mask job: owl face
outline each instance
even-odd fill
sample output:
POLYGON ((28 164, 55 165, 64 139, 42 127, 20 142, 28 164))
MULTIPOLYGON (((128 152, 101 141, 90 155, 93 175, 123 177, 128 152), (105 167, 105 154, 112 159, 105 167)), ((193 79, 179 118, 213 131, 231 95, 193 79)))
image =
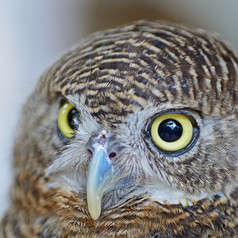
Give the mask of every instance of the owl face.
POLYGON ((128 26, 95 34, 81 42, 79 46, 62 57, 40 80, 33 95, 25 105, 19 138, 26 138, 16 145, 15 155, 20 158, 15 166, 27 168, 29 173, 39 175, 45 190, 53 191, 51 197, 58 207, 57 215, 62 223, 68 214, 74 214, 77 219, 91 219, 91 224, 98 224, 108 216, 118 222, 125 216, 126 209, 132 209, 136 217, 150 213, 157 217, 162 211, 145 210, 155 204, 166 206, 173 205, 187 207, 193 206, 195 202, 208 198, 212 200, 214 196, 227 197, 233 202, 231 195, 237 184, 238 123, 237 102, 237 57, 228 47, 218 40, 200 30, 193 31, 183 27, 158 22, 154 23, 139 22, 128 26), (28 127, 33 128, 30 133, 25 133, 28 127), (29 160, 33 151, 35 155, 29 160), (28 156, 22 156, 27 151, 28 156))

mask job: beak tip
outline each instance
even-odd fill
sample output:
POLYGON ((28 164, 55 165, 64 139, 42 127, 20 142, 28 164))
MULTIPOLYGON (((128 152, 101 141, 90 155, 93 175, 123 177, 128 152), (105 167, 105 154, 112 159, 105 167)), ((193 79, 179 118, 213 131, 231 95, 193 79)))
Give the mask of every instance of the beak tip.
POLYGON ((96 221, 97 220, 98 220, 100 214, 98 215, 99 214, 92 215, 94 214, 91 214, 91 218, 96 221))
POLYGON ((99 217, 101 213, 101 207, 98 203, 99 206, 89 206, 89 213, 92 219, 94 220, 98 220, 99 217))
POLYGON ((93 220, 97 220, 99 217, 101 213, 101 204, 102 194, 99 188, 99 190, 98 190, 93 187, 92 186, 90 190, 90 186, 88 186, 87 193, 87 201, 89 214, 93 220))

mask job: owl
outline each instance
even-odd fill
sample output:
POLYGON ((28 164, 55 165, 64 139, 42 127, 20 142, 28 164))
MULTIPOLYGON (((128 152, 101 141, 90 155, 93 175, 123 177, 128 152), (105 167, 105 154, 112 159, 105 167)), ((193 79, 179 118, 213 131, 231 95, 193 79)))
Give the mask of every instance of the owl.
POLYGON ((238 237, 238 55, 232 48, 214 36, 200 29, 191 29, 187 27, 161 21, 139 21, 113 29, 95 33, 84 39, 75 47, 61 57, 39 80, 34 91, 23 107, 14 152, 14 172, 15 176, 11 191, 11 204, 0 224, 0 236, 5 238, 9 237, 26 238, 42 237, 46 238, 127 237, 167 238, 196 237, 238 237))

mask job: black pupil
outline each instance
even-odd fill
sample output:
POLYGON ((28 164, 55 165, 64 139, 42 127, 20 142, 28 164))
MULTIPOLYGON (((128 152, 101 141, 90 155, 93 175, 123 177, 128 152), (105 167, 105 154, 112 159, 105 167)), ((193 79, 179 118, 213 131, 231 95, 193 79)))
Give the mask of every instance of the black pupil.
POLYGON ((73 109, 69 112, 68 117, 68 121, 71 128, 75 130, 76 128, 77 130, 77 125, 78 127, 77 123, 76 123, 79 117, 79 114, 76 109, 73 109))
POLYGON ((160 138, 167 142, 173 142, 178 140, 181 136, 183 132, 183 129, 181 125, 178 121, 171 119, 165 119, 159 126, 158 131, 160 138))

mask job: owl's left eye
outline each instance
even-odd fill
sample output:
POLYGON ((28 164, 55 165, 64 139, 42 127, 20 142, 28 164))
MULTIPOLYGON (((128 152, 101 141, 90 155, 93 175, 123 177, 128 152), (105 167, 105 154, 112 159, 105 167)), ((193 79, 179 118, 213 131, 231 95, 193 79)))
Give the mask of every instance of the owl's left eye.
POLYGON ((59 111, 58 120, 58 127, 60 132, 65 138, 69 139, 73 137, 77 128, 77 122, 79 119, 79 114, 78 112, 73 105, 68 102, 65 102, 61 107, 59 111))
POLYGON ((151 123, 150 128, 150 133, 151 139, 155 146, 162 150, 162 151, 171 153, 183 150, 183 149, 188 148, 191 143, 195 140, 198 133, 198 129, 193 120, 188 116, 184 114, 180 113, 170 113, 157 116, 151 123))

